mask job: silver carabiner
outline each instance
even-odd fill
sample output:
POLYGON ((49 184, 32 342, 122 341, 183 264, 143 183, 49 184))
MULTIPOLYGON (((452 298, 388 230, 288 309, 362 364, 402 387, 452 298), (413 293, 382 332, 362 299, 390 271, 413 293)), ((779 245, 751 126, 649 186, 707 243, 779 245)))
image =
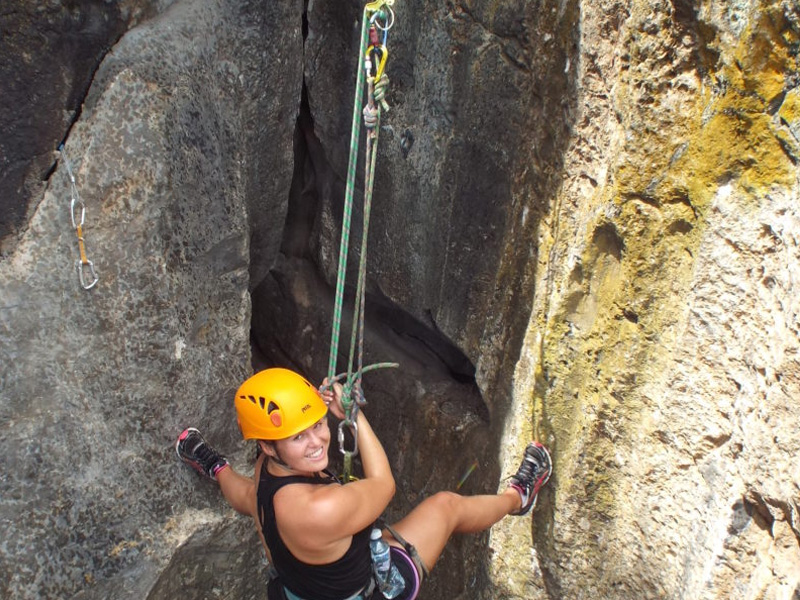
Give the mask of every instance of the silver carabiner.
POLYGON ((80 282, 83 289, 88 290, 90 289, 98 282, 99 278, 96 273, 92 261, 88 260, 85 263, 80 260, 76 261, 76 266, 78 273, 80 282), (84 275, 87 269, 93 280, 87 284, 84 275))
POLYGON ((339 442, 340 452, 344 455, 350 454, 352 456, 356 456, 358 453, 358 427, 355 421, 342 420, 339 424, 337 437, 339 442), (344 446, 345 440, 344 427, 349 426, 354 439, 354 445, 352 451, 346 450, 344 446))
POLYGON ((85 205, 82 200, 78 199, 74 194, 71 198, 70 208, 71 212, 71 218, 73 227, 76 228, 84 224, 86 210, 85 205), (76 213, 76 207, 78 207, 80 213, 80 217, 77 222, 75 217, 76 213))
POLYGON ((391 29, 394 24, 395 18, 395 14, 387 2, 383 8, 388 9, 389 16, 386 20, 384 25, 382 26, 379 21, 379 17, 383 9, 376 11, 370 18, 370 23, 379 29, 384 32, 384 46, 385 44, 385 35, 388 30, 391 29))

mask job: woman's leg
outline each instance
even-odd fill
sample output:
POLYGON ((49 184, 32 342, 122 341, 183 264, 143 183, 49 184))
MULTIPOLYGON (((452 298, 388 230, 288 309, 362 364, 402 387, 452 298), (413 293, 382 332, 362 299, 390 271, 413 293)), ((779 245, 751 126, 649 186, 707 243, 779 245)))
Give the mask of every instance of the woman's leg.
POLYGON ((408 515, 394 526, 398 533, 415 547, 428 570, 432 569, 451 535, 455 533, 468 533, 486 530, 505 516, 511 514, 525 515, 533 508, 538 492, 548 480, 552 471, 552 461, 546 448, 538 442, 530 442, 526 448, 521 465, 516 474, 510 478, 509 487, 502 493, 495 495, 461 496, 451 492, 441 492, 425 500, 408 515))
POLYGON ((403 538, 415 546, 428 570, 432 569, 452 534, 479 532, 487 529, 507 515, 520 509, 522 501, 519 493, 514 488, 509 488, 500 494, 492 495, 462 496, 452 492, 440 492, 426 499, 404 518, 393 526, 403 538))

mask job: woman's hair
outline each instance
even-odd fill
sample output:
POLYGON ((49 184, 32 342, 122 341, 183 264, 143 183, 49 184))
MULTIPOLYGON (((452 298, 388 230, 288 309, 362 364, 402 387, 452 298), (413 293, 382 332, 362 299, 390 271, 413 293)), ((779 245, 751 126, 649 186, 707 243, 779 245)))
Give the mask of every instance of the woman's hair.
POLYGON ((288 464, 281 458, 277 445, 277 440, 267 440, 261 439, 257 441, 256 459, 264 452, 264 451, 261 445, 263 443, 273 449, 274 455, 267 453, 267 459, 274 461, 281 466, 288 467, 288 464))

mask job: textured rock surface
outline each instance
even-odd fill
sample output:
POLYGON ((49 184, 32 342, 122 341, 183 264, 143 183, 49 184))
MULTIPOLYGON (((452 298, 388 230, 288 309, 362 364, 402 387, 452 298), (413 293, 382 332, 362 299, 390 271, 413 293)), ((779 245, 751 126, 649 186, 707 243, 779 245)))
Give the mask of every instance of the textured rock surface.
MULTIPOLYGON (((536 250, 533 237, 538 220, 557 181, 553 178, 567 144, 567 131, 563 116, 570 107, 570 54, 574 52, 576 4, 568 3, 551 13, 517 2, 502 3, 490 9, 478 3, 398 3, 396 25, 391 32, 391 108, 381 132, 381 149, 371 227, 370 250, 372 291, 403 307, 422 323, 452 339, 476 365, 481 388, 504 390, 487 396, 490 410, 502 415, 514 356, 533 291, 531 278, 536 250)), ((337 183, 344 180, 352 115, 332 110, 328 99, 337 93, 348 107, 352 88, 340 83, 355 80, 352 66, 346 72, 339 54, 318 49, 354 44, 342 34, 354 35, 351 25, 356 15, 345 18, 329 14, 340 9, 321 3, 310 9, 306 78, 315 128, 337 183)), ((331 193, 323 193, 318 260, 328 280, 334 279, 338 244, 337 224, 341 208, 331 207, 331 193)))
POLYGON ((67 144, 87 211, 84 236, 101 281, 89 293, 79 288, 74 263, 77 257, 76 233, 70 224, 67 175, 60 162, 13 252, 0 263, 0 361, 3 365, 0 411, 3 463, 0 514, 3 530, 0 595, 5 598, 175 598, 171 591, 180 584, 187 597, 209 598, 245 592, 252 583, 229 571, 208 591, 202 578, 169 563, 178 546, 185 557, 212 529, 219 540, 237 540, 226 548, 231 562, 249 564, 257 556, 255 541, 223 505, 215 487, 205 486, 176 462, 171 444, 182 426, 195 421, 231 450, 236 449, 229 394, 249 371, 249 227, 246 198, 251 206, 272 202, 273 230, 281 229, 291 171, 291 138, 300 90, 300 76, 287 60, 269 60, 279 49, 288 56, 301 51, 300 5, 290 4, 183 1, 126 33, 100 66, 67 144))
POLYGON ((31 202, 42 195, 52 166, 52 152, 63 139, 76 118, 95 71, 103 58, 127 27, 152 15, 158 2, 144 0, 120 3, 99 3, 88 0, 33 2, 22 0, 6 0, 0 8, 2 31, 0 38, 0 79, 3 83, 3 110, 0 114, 0 197, 0 251, 5 256, 17 240, 20 229, 24 227, 31 202))
MULTIPOLYGON (((533 292, 536 223, 559 181, 555 177, 568 137, 563 116, 570 111, 570 54, 574 52, 576 3, 542 12, 532 4, 509 2, 490 8, 478 3, 396 3, 396 24, 390 33, 390 109, 383 122, 370 234, 367 362, 396 360, 401 370, 366 376, 369 411, 391 456, 400 491, 388 514, 398 518, 423 498, 442 489, 452 489, 475 460, 479 465, 463 492, 494 492, 500 475, 496 457, 510 400, 513 368, 519 354, 533 292)), ((301 123, 304 158, 285 235, 282 259, 253 295, 255 337, 266 356, 296 365, 319 379, 327 369, 333 286, 336 276, 344 184, 349 149, 359 16, 362 3, 309 3, 305 72, 310 119, 301 123)), ((428 597, 471 598, 486 581, 483 564, 486 536, 468 536, 454 540, 425 586, 428 597)), ((356 265, 361 223, 361 188, 356 192, 351 258, 356 265)), ((341 365, 345 365, 351 329, 344 327, 341 365)), ((357 275, 351 271, 348 281, 354 286, 357 275)), ((518 461, 519 448, 510 450, 518 461)))
MULTIPOLYGON (((800 107, 800 13, 790 0, 598 0, 461 2, 399 2, 390 44, 391 110, 384 119, 370 247, 367 361, 399 360, 402 370, 368 375, 369 409, 392 457, 400 490, 388 513, 396 517, 431 492, 452 488, 473 460, 479 465, 463 489, 469 493, 494 490, 499 476, 513 473, 524 441, 536 436, 551 445, 557 470, 532 519, 506 519, 488 535, 462 537, 449 546, 425 588, 424 598, 582 599, 797 599, 800 595, 799 366, 798 307, 800 107)), ((247 371, 251 289, 255 364, 291 364, 318 379, 325 371, 350 124, 360 2, 308 3, 287 3, 186 0, 105 5, 108 27, 98 39, 120 39, 91 78, 92 61, 54 61, 58 85, 44 78, 32 103, 51 124, 28 146, 3 139, 3 185, 22 185, 0 261, 0 423, 4 461, 0 502, 0 594, 4 597, 151 598, 262 598, 260 553, 249 523, 225 509, 218 492, 175 464, 172 445, 177 429, 193 420, 246 471, 251 458, 237 442, 229 395, 247 371), (87 209, 86 244, 102 280, 89 294, 76 285, 76 234, 70 225, 64 164, 59 162, 43 193, 36 189, 53 160, 43 158, 79 112, 71 92, 93 80, 67 142, 87 209)), ((60 19, 94 24, 99 8, 52 1, 39 21, 45 30, 60 19)), ((3 21, 27 23, 31 11, 4 9, 3 21)), ((12 134, 31 118, 6 114, 12 134)), ((21 51, 13 38, 0 57, 21 51)))
MULTIPOLYGON (((797 598, 800 593, 799 472, 795 465, 800 445, 797 409, 800 340, 798 334, 798 196, 795 107, 799 21, 796 5, 788 2, 603 2, 582 6, 579 105, 574 138, 565 162, 564 185, 541 231, 537 296, 517 380, 521 406, 532 405, 555 451, 556 477, 536 520, 548 524, 535 532, 546 589, 538 598, 797 598)), ((517 592, 529 584, 524 576, 512 583, 517 592)), ((506 554, 494 569, 499 578, 504 572, 506 554)), ((507 548, 500 527, 495 539, 507 548)))

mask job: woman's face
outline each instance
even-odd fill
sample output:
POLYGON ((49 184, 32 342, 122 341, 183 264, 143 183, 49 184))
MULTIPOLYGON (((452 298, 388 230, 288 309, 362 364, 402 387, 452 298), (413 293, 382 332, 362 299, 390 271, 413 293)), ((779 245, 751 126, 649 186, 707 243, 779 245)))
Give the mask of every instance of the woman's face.
POLYGON ((306 473, 314 473, 325 469, 328 464, 328 451, 331 435, 327 422, 327 415, 313 425, 290 438, 276 441, 275 446, 281 459, 294 470, 306 473))

